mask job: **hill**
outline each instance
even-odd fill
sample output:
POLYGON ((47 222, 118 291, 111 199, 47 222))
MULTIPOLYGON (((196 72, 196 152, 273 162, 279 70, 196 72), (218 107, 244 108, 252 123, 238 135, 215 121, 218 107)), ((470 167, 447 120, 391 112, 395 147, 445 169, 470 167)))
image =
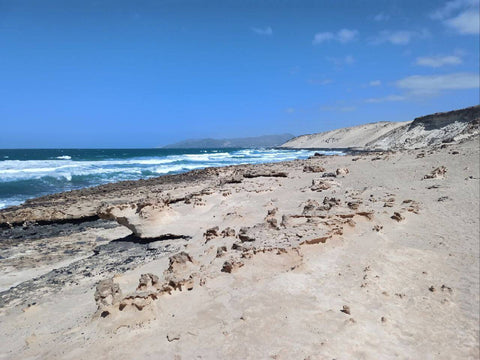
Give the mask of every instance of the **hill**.
POLYGON ((164 146, 163 148, 200 148, 204 149, 213 148, 253 148, 276 147, 286 142, 294 137, 294 135, 288 134, 280 134, 278 135, 267 135, 255 137, 236 138, 226 139, 213 139, 209 138, 203 139, 191 139, 187 140, 164 146))
POLYGON ((479 133, 480 111, 480 105, 442 113, 437 113, 416 118, 412 121, 402 122, 380 122, 361 125, 314 134, 299 136, 287 142, 279 147, 292 149, 305 148, 317 149, 326 148, 358 149, 373 150, 406 149, 419 148, 432 145, 464 139, 479 133))

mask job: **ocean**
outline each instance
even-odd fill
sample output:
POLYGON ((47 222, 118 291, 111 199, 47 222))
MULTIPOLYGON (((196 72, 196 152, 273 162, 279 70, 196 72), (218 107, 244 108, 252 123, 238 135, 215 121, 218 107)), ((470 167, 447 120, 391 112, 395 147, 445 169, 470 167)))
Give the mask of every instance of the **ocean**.
MULTIPOLYGON (((0 208, 21 204, 27 199, 50 194, 125 180, 133 180, 150 178, 168 174, 182 173, 190 170, 216 166, 263 163, 307 158, 315 152, 304 150, 250 149, 107 149, 0 149, 0 208)), ((337 154, 340 152, 329 151, 324 154, 337 154)))

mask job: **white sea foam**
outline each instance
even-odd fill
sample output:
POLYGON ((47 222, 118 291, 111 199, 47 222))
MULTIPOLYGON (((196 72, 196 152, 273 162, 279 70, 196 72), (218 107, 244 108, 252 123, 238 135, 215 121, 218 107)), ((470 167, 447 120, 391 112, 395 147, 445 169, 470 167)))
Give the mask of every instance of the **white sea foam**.
MULTIPOLYGON (((67 155, 49 160, 6 160, 0 161, 0 191, 3 183, 12 183, 16 181, 27 180, 42 181, 43 185, 52 187, 58 191, 70 188, 66 185, 57 190, 57 188, 61 182, 71 183, 70 187, 78 187, 95 185, 110 182, 124 180, 132 180, 161 175, 181 172, 213 166, 223 166, 239 164, 250 164, 266 162, 284 161, 307 157, 313 155, 313 151, 300 150, 245 149, 232 152, 220 151, 215 152, 209 151, 201 151, 203 153, 171 155, 160 157, 148 157, 121 159, 111 159, 96 161, 79 161, 73 160, 67 155)), ((0 198, 1 202, 9 205, 12 203, 4 198, 0 198)), ((341 152, 324 152, 328 154, 341 154, 341 152)))
POLYGON ((65 155, 64 156, 60 156, 56 157, 56 159, 65 160, 71 160, 71 156, 65 155))
POLYGON ((296 151, 287 150, 257 149, 246 149, 233 152, 222 152, 194 154, 172 155, 160 157, 125 159, 115 159, 96 161, 73 161, 66 155, 53 160, 6 160, 0 162, 0 182, 35 179, 50 177, 71 181, 74 176, 98 176, 101 183, 107 178, 111 181, 141 178, 144 171, 154 174, 165 174, 185 171, 212 166, 220 166, 238 164, 248 164, 266 162, 291 160, 299 158, 305 158, 312 155, 311 151, 300 150, 296 151))

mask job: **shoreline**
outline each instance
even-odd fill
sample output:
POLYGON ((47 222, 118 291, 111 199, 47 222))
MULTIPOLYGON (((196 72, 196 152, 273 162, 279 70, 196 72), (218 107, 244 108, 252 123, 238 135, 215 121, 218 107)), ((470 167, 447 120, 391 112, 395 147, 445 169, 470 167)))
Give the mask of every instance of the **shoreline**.
POLYGON ((0 293, 0 332, 7 343, 0 353, 5 360, 32 357, 89 358, 175 358, 267 358, 392 358, 401 353, 410 358, 441 355, 447 358, 476 358, 479 350, 479 208, 479 137, 467 141, 414 150, 335 156, 317 156, 304 160, 210 168, 151 179, 116 183, 38 198, 20 207, 0 210, 0 222, 18 225, 0 227, 0 264, 2 288, 14 286, 0 293))
MULTIPOLYGON (((36 207, 43 206, 51 201, 63 200, 67 202, 86 196, 102 196, 106 193, 125 190, 134 190, 141 187, 158 186, 178 185, 184 183, 193 183, 204 180, 215 180, 215 176, 222 172, 237 171, 246 171, 255 170, 255 168, 267 168, 273 164, 286 165, 287 167, 290 163, 306 161, 303 159, 296 159, 294 160, 258 163, 252 164, 240 164, 220 166, 211 166, 199 169, 195 169, 176 174, 167 174, 145 179, 129 180, 125 180, 119 181, 56 193, 27 199, 24 203, 0 209, 0 227, 8 227, 9 223, 15 226, 19 226, 23 222, 14 222, 12 223, 8 221, 8 214, 14 212, 36 207)), ((82 218, 70 218, 54 220, 38 220, 39 223, 48 223, 66 221, 74 222, 82 218)), ((351 153, 347 153, 330 155, 320 155, 320 157, 330 157, 360 154, 352 151, 351 153)), ((367 154, 372 152, 366 151, 361 154, 367 154)))
MULTIPOLYGON (((174 184, 177 180, 181 182, 187 179, 193 181, 197 180, 196 176, 201 177, 203 176, 202 172, 208 169, 214 169, 233 168, 238 167, 286 163, 294 161, 301 161, 304 159, 297 159, 293 160, 283 160, 276 162, 266 162, 251 164, 239 164, 220 166, 210 166, 203 168, 190 170, 175 174, 167 174, 154 177, 134 180, 123 180, 76 189, 57 192, 50 194, 35 197, 25 200, 23 203, 6 207, 0 209, 0 228, 8 225, 6 220, 2 222, 2 212, 8 212, 15 211, 25 207, 34 206, 38 203, 42 203, 64 197, 72 194, 81 196, 88 195, 97 192, 104 192, 115 191, 117 187, 119 188, 148 186, 165 183, 170 183, 174 184), (159 181, 159 179, 166 179, 166 181, 159 181)), ((392 153, 399 150, 385 150, 375 149, 369 150, 350 148, 287 148, 273 147, 272 150, 286 150, 325 151, 331 151, 340 152, 340 154, 333 154, 329 155, 323 154, 317 155, 321 157, 328 156, 362 155, 392 153)), ((76 221, 73 217, 70 221, 76 221)), ((15 223, 14 225, 20 225, 20 223, 15 223)))
POLYGON ((282 161, 298 158, 304 158, 309 155, 309 151, 267 148, 259 149, 239 149, 234 148, 225 150, 169 149, 159 152, 154 149, 123 150, 109 149, 97 149, 79 150, 74 153, 62 148, 51 154, 37 155, 33 150, 26 150, 26 153, 0 163, 0 181, 3 185, 1 203, 3 209, 21 205, 26 201, 55 194, 127 181, 145 180, 164 176, 184 173, 196 169, 200 169, 254 163, 265 163, 282 161), (69 153, 70 155, 55 156, 69 153))

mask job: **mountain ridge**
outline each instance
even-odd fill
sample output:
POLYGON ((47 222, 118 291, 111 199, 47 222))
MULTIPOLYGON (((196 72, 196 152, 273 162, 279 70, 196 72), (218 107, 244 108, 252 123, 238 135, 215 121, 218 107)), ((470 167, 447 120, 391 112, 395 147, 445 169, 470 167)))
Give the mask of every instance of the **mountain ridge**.
POLYGON ((189 139, 163 146, 162 148, 167 148, 171 149, 178 148, 199 148, 203 149, 214 148, 255 148, 274 147, 279 146, 293 138, 294 138, 294 135, 286 133, 285 134, 267 135, 252 137, 226 138, 222 139, 207 138, 199 139, 189 139))

